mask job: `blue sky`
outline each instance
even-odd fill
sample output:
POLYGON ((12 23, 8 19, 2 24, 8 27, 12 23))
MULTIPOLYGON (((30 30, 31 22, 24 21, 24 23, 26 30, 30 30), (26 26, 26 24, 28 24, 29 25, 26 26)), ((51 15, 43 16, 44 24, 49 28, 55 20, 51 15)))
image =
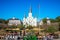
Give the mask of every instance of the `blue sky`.
POLYGON ((7 19, 12 18, 10 17, 14 17, 18 18, 22 20, 24 16, 24 13, 27 17, 28 16, 30 5, 32 6, 32 11, 33 17, 38 17, 38 19, 41 19, 47 17, 47 16, 51 18, 56 18, 54 17, 60 16, 60 0, 0 0, 0 18, 7 19), (40 9, 39 7, 40 4, 40 9))

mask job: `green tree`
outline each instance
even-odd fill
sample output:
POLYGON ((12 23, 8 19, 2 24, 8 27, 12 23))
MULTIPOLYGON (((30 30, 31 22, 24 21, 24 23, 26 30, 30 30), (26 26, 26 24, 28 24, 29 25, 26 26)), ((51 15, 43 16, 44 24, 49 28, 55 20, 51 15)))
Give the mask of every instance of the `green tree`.
POLYGON ((0 23, 5 23, 5 19, 0 19, 0 23))
POLYGON ((2 19, 0 17, 0 23, 2 23, 7 24, 8 22, 8 20, 2 19))
POLYGON ((60 22, 60 16, 59 16, 57 17, 56 18, 56 22, 60 22))
POLYGON ((27 36, 22 39, 24 40, 37 40, 37 39, 36 35, 30 34, 28 35, 27 36))
POLYGON ((29 29, 31 29, 34 28, 30 25, 26 27, 29 29))
POLYGON ((9 20, 5 20, 5 24, 8 24, 9 20))
POLYGON ((21 24, 22 25, 19 25, 16 27, 21 29, 19 30, 23 30, 24 28, 25 27, 21 24))
POLYGON ((45 18, 42 19, 44 23, 48 23, 46 21, 48 20, 45 18))
POLYGON ((45 31, 45 32, 52 33, 56 32, 57 30, 58 29, 54 26, 50 26, 46 28, 45 31))
POLYGON ((59 32, 60 30, 60 22, 59 24, 59 32))
POLYGON ((11 26, 8 27, 10 28, 17 28, 17 26, 13 25, 11 26))
POLYGON ((51 19, 49 20, 53 23, 57 21, 55 19, 51 19))

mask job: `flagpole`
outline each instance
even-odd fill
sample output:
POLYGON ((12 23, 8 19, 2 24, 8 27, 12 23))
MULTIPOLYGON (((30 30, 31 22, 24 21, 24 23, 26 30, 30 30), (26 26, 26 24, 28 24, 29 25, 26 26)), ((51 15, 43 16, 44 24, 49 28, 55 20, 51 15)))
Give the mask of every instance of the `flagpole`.
MULTIPOLYGON (((38 15, 39 17, 40 9, 40 3, 39 5, 39 10, 38 8, 39 12, 38 15)), ((39 35, 40 33, 40 24, 39 26, 39 35)))

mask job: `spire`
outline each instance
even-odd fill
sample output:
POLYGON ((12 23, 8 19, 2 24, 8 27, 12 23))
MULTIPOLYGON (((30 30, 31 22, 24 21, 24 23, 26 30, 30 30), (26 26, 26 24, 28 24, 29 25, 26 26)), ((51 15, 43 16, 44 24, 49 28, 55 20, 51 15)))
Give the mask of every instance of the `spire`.
POLYGON ((24 12, 24 16, 26 19, 26 14, 24 12))
POLYGON ((30 5, 30 8, 29 12, 32 13, 32 7, 30 5))
POLYGON ((30 5, 29 16, 30 17, 32 17, 32 7, 30 5))

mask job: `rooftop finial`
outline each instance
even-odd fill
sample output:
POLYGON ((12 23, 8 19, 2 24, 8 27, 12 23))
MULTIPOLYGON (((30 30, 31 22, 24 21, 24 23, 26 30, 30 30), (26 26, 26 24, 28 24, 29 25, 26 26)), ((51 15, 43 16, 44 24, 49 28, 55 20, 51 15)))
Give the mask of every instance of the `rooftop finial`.
POLYGON ((47 19, 50 19, 48 16, 47 19))
POLYGON ((15 19, 15 17, 12 18, 15 19))

